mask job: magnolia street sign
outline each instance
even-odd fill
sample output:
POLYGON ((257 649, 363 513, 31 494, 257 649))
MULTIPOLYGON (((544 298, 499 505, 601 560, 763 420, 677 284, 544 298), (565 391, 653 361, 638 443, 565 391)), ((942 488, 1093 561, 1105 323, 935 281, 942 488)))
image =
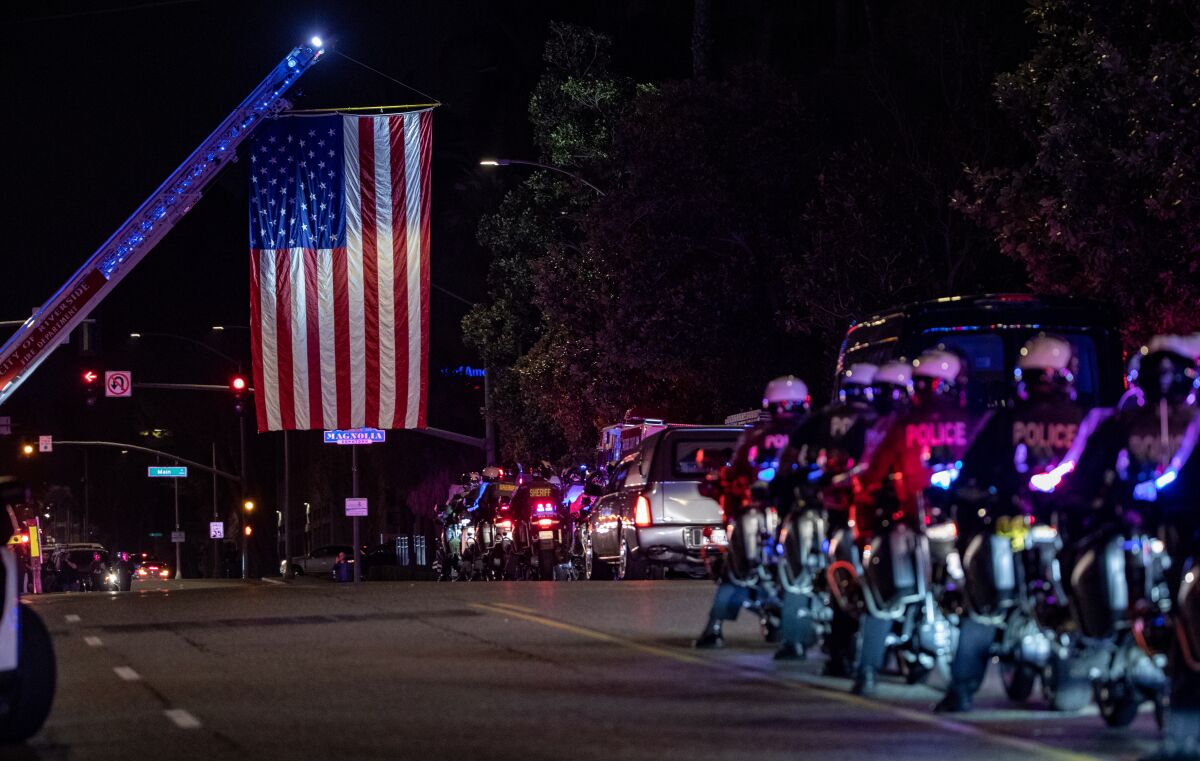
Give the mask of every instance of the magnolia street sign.
POLYGON ((386 431, 372 428, 361 428, 359 429, 333 430, 324 430, 324 443, 330 443, 342 445, 366 445, 386 442, 386 431))

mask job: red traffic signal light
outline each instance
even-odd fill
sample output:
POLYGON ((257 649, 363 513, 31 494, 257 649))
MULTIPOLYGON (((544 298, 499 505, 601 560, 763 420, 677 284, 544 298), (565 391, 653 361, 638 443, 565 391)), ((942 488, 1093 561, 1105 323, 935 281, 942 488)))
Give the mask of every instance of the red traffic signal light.
POLYGON ((85 385, 92 385, 99 379, 99 375, 95 371, 89 370, 85 370, 82 374, 82 379, 85 385))
POLYGON ((247 383, 245 378, 241 376, 234 376, 230 382, 230 388, 235 392, 243 392, 247 387, 247 383))

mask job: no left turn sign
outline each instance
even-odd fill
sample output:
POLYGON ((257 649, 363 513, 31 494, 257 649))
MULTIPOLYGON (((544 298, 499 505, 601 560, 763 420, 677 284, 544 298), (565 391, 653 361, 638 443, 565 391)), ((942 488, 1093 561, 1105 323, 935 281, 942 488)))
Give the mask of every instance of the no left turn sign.
POLYGON ((105 393, 106 397, 131 397, 132 393, 132 386, 131 371, 105 371, 105 393))

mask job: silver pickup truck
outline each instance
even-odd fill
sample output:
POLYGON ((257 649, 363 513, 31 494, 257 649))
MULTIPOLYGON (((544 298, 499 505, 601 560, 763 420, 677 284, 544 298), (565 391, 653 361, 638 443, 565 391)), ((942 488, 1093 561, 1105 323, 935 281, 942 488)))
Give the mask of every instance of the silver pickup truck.
POLYGON ((635 451, 626 455, 616 469, 608 492, 597 500, 589 514, 584 539, 584 576, 590 579, 614 579, 660 577, 668 570, 702 577, 706 572, 703 553, 717 550, 727 544, 719 504, 699 492, 706 473, 696 456, 703 451, 728 460, 742 431, 740 427, 669 426, 643 439, 635 451))

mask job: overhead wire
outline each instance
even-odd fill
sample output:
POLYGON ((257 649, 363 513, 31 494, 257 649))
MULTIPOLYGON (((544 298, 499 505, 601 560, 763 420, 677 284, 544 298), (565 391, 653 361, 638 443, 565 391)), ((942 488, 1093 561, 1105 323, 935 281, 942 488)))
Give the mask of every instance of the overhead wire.
POLYGON ((389 75, 343 53, 335 49, 332 52, 374 73, 424 97, 427 101, 432 101, 435 107, 443 105, 441 101, 428 94, 389 75))

